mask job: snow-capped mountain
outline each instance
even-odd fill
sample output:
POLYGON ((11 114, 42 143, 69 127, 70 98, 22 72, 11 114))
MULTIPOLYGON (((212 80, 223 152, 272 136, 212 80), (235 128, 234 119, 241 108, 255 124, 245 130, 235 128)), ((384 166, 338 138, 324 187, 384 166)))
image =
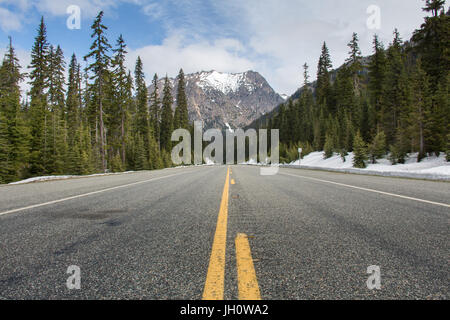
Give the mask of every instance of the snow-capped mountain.
MULTIPOLYGON (((253 71, 249 71, 242 73, 225 73, 214 71, 200 72, 185 75, 186 87, 186 91, 190 120, 203 120, 205 128, 221 128, 219 129, 243 128, 261 116, 271 111, 280 104, 284 102, 284 99, 274 91, 264 78, 258 73, 253 71)), ((175 79, 170 79, 173 89, 173 96, 176 97, 176 92, 178 84, 175 79)), ((158 87, 161 96, 164 80, 160 79, 158 87)), ((153 91, 152 85, 148 90, 153 91)))

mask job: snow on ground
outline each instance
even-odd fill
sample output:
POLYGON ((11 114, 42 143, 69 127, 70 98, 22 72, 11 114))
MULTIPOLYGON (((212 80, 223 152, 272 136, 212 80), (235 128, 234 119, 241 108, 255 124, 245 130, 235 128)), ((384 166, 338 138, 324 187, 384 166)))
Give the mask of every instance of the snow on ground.
POLYGON ((9 183, 11 185, 25 184, 29 183, 56 180, 64 180, 73 178, 92 177, 99 176, 112 175, 123 174, 132 173, 135 171, 126 171, 128 172, 114 173, 95 174, 89 175, 71 175, 51 176, 45 176, 35 177, 15 182, 9 183))
POLYGON ((73 177, 74 176, 43 176, 39 177, 36 177, 23 180, 16 182, 9 183, 10 185, 23 184, 35 182, 47 181, 52 180, 60 180, 69 179, 73 177))
POLYGON ((215 165, 215 162, 212 160, 208 158, 205 159, 205 164, 203 165, 212 166, 210 165, 215 165))
POLYGON ((303 158, 299 164, 299 160, 293 162, 288 166, 296 166, 304 168, 329 169, 336 171, 352 172, 357 173, 367 173, 385 175, 423 178, 440 179, 450 180, 450 163, 446 161, 445 154, 441 153, 440 157, 433 156, 425 158, 421 162, 417 162, 417 154, 410 154, 405 164, 392 165, 388 159, 379 159, 376 164, 368 164, 367 169, 359 169, 353 168, 353 153, 348 154, 345 163, 340 156, 335 154, 334 156, 328 159, 323 159, 323 152, 313 152, 303 158))
POLYGON ((266 164, 258 163, 255 159, 251 159, 245 162, 237 163, 240 165, 256 165, 261 166, 266 164))

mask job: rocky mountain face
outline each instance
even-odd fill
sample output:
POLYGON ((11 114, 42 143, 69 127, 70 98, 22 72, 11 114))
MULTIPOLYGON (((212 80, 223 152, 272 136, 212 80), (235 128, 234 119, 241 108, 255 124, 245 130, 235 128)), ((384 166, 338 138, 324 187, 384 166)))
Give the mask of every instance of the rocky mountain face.
MULTIPOLYGON (((266 80, 258 73, 253 71, 249 71, 242 73, 233 74, 214 71, 185 74, 186 88, 186 94, 188 102, 189 117, 191 121, 202 120, 206 129, 211 128, 225 129, 228 128, 244 128, 258 118, 271 111, 285 100, 273 90, 266 80)), ((177 79, 170 79, 173 90, 173 96, 175 101, 178 84, 177 79)), ((158 84, 159 94, 161 96, 164 83, 164 79, 160 79, 158 84)), ((153 86, 149 86, 149 92, 153 92, 153 86)))

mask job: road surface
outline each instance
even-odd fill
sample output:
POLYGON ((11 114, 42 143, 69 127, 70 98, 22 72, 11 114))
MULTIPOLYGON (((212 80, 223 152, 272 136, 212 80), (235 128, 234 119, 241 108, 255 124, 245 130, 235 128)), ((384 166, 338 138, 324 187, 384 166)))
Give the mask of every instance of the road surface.
POLYGON ((16 185, 0 186, 0 299, 216 299, 279 299, 286 300, 309 299, 448 299, 450 187, 449 183, 289 169, 281 169, 276 176, 260 176, 258 166, 204 166, 16 185), (67 289, 68 266, 79 266, 81 289, 67 289), (378 266, 381 289, 369 290, 367 280, 374 274, 366 272, 369 266, 378 266))

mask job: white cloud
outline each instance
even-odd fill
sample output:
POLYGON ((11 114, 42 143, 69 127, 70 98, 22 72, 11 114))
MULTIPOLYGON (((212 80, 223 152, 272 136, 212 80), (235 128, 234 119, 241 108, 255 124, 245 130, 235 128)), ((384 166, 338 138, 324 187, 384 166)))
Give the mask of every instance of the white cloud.
POLYGON ((134 70, 134 65, 138 55, 143 61, 148 84, 152 78, 155 72, 161 77, 167 73, 170 77, 176 76, 182 67, 186 74, 204 70, 207 71, 215 69, 224 72, 237 72, 254 69, 255 65, 252 61, 238 55, 237 52, 241 50, 243 46, 240 42, 234 39, 219 39, 211 43, 205 40, 198 41, 190 44, 185 44, 185 40, 182 35, 172 34, 160 45, 152 45, 137 49, 130 49, 127 60, 127 65, 129 69, 134 70))
POLYGON ((21 11, 25 11, 29 9, 31 5, 31 0, 0 0, 0 4, 14 5, 20 9, 21 11))
POLYGON ((375 31, 386 45, 391 41, 394 28, 398 28, 404 40, 409 39, 414 29, 419 27, 423 19, 423 0, 345 0, 323 0, 315 2, 303 0, 233 0, 212 2, 211 17, 205 17, 201 10, 201 4, 197 1, 180 4, 171 0, 159 2, 142 2, 145 12, 154 19, 160 19, 171 35, 159 46, 150 46, 137 50, 147 62, 148 71, 156 70, 160 75, 166 72, 172 75, 181 67, 193 72, 208 69, 239 72, 251 68, 261 73, 278 92, 291 94, 302 84, 302 66, 306 61, 310 67, 311 79, 315 78, 317 63, 323 41, 327 41, 334 67, 340 66, 349 54, 347 45, 353 32, 358 32, 363 55, 370 55, 372 51, 372 41, 375 31), (381 30, 368 30, 366 22, 368 18, 367 9, 371 4, 381 7, 381 30), (170 10, 176 7, 177 14, 181 9, 182 20, 170 15, 170 10), (219 13, 222 22, 216 24, 210 18, 219 13), (177 38, 174 34, 182 35, 177 38))
POLYGON ((13 31, 17 31, 21 29, 22 28, 22 24, 21 24, 19 15, 16 14, 12 12, 7 9, 3 8, 0 7, 0 28, 5 32, 13 31))
POLYGON ((144 14, 154 19, 156 19, 160 18, 163 14, 163 10, 161 6, 157 3, 150 3, 145 5, 144 5, 142 10, 144 14))
POLYGON ((360 46, 364 55, 370 55, 372 51, 372 39, 375 31, 368 29, 366 23, 368 16, 366 11, 368 6, 374 4, 381 8, 381 29, 376 31, 386 45, 391 41, 393 29, 397 27, 405 40, 409 39, 414 29, 419 27, 422 22, 424 14, 421 9, 424 1, 418 0, 345 0, 324 0, 315 2, 294 0, 267 0, 263 1, 255 0, 242 1, 238 0, 230 0, 226 2, 218 2, 217 6, 222 10, 232 10, 240 13, 233 22, 242 34, 248 34, 247 48, 259 57, 256 67, 266 76, 269 82, 277 91, 285 93, 292 93, 298 88, 302 81, 302 72, 301 67, 306 61, 310 67, 311 76, 315 79, 316 67, 322 43, 326 41, 330 51, 334 67, 340 66, 346 59, 348 52, 347 44, 351 38, 352 32, 358 32, 360 40, 360 46))

